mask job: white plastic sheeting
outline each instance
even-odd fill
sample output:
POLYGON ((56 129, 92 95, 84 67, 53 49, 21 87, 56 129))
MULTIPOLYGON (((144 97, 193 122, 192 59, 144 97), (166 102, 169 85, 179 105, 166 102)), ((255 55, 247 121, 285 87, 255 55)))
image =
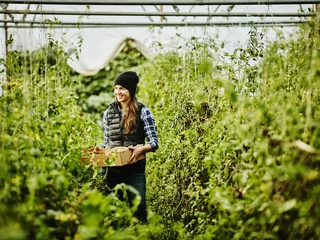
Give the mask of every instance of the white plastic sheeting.
POLYGON ((90 75, 94 75, 107 66, 122 50, 125 46, 128 39, 129 40, 129 44, 136 48, 147 58, 152 58, 152 54, 150 50, 142 43, 137 40, 127 37, 107 39, 98 44, 91 45, 91 43, 100 36, 91 36, 83 42, 83 49, 77 58, 76 53, 72 53, 69 58, 67 62, 69 66, 79 73, 89 76, 90 75))

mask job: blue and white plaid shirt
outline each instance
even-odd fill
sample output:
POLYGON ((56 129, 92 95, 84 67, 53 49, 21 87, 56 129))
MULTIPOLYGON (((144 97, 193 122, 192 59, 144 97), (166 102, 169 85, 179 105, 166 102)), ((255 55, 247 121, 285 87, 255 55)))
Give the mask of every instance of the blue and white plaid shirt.
MULTIPOLYGON (((158 140, 154 118, 150 110, 145 106, 141 109, 141 120, 143 121, 144 127, 144 131, 147 139, 147 143, 145 144, 150 144, 152 147, 152 151, 156 151, 158 148, 158 140)), ((103 117, 104 129, 104 142, 106 148, 108 145, 108 135, 109 127, 107 123, 108 123, 108 108, 104 113, 103 117)))

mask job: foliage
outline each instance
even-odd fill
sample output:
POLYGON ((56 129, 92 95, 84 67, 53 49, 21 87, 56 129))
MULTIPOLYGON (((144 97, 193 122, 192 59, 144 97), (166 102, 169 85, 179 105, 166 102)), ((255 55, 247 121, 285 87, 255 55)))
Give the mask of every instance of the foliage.
POLYGON ((316 239, 320 237, 319 221, 320 211, 318 203, 320 175, 319 168, 320 153, 319 148, 319 79, 319 49, 318 24, 312 25, 301 28, 287 40, 280 31, 277 42, 269 43, 262 52, 261 34, 254 27, 249 33, 248 45, 232 54, 222 61, 216 57, 212 40, 204 41, 195 40, 191 45, 195 48, 182 55, 175 51, 159 56, 152 63, 145 65, 143 78, 146 82, 140 93, 144 101, 151 105, 157 121, 161 147, 149 160, 148 172, 149 180, 148 196, 150 208, 167 220, 167 238, 195 239, 316 239), (259 64, 252 65, 252 60, 259 64), (228 67, 227 62, 233 63, 228 67))
MULTIPOLYGON (((11 87, 0 100, 1 135, 0 140, 0 236, 5 239, 318 239, 320 235, 320 210, 317 202, 320 192, 319 184, 320 136, 320 109, 319 28, 318 21, 300 28, 288 38, 279 32, 277 41, 263 45, 263 34, 253 27, 250 32, 247 44, 230 54, 221 55, 221 50, 211 36, 202 39, 192 38, 170 51, 163 52, 154 59, 136 67, 141 77, 138 98, 150 108, 156 120, 160 143, 158 152, 148 154, 147 177, 147 197, 150 225, 138 225, 132 215, 132 211, 125 202, 121 202, 113 195, 105 196, 103 180, 98 167, 80 165, 81 148, 95 146, 103 141, 103 134, 94 115, 84 112, 75 100, 77 95, 74 90, 79 81, 65 64, 67 57, 60 46, 50 35, 48 47, 32 53, 11 52, 6 60, 7 71, 11 87)), ((110 65, 114 77, 128 67, 125 55, 110 65)), ((108 83, 99 85, 106 91, 110 91, 108 83)), ((89 93, 78 90, 84 100, 89 93)), ((118 192, 127 186, 119 185, 118 192)))
MULTIPOLYGON (((99 168, 92 166, 85 166, 80 164, 81 149, 95 146, 103 141, 103 135, 94 118, 82 111, 75 101, 74 84, 70 76, 70 71, 65 63, 67 57, 59 44, 56 44, 32 53, 21 54, 16 52, 11 52, 7 59, 7 71, 10 82, 10 88, 0 100, 1 111, 0 118, 1 123, 0 154, 1 169, 0 180, 0 231, 1 239, 110 239, 115 238, 119 235, 126 237, 135 234, 139 240, 151 231, 136 225, 130 209, 125 203, 119 202, 114 195, 104 196, 103 191, 102 177, 99 168), (123 226, 131 226, 132 230, 120 231, 123 226), (46 52, 54 52, 52 60, 46 52)), ((161 225, 154 229, 161 229, 161 225)))

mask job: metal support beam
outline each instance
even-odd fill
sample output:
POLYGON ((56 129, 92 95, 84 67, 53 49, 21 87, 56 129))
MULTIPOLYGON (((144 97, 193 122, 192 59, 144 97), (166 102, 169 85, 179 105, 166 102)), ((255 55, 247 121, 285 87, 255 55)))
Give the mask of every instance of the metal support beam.
POLYGON ((285 21, 260 21, 254 22, 250 21, 244 22, 235 21, 219 22, 195 22, 183 23, 179 22, 173 23, 160 22, 156 23, 157 22, 149 23, 136 23, 132 22, 128 23, 110 22, 66 22, 60 23, 37 21, 22 21, 0 20, 0 22, 7 24, 7 27, 14 27, 12 28, 19 26, 15 24, 30 24, 32 27, 36 25, 45 26, 49 26, 53 28, 57 26, 73 25, 80 28, 83 26, 95 26, 97 27, 102 26, 115 27, 119 26, 124 27, 135 27, 140 26, 138 27, 149 26, 207 26, 224 26, 229 25, 233 26, 246 25, 255 25, 255 23, 268 25, 269 24, 293 24, 306 23, 310 21, 304 20, 297 21, 293 20, 285 21))
MULTIPOLYGON (((8 52, 9 52, 8 47, 8 27, 6 22, 7 20, 7 15, 5 12, 3 19, 4 19, 4 23, 2 27, 3 27, 4 31, 5 49, 5 58, 7 62, 7 60, 8 52)), ((7 90, 10 90, 10 80, 7 73, 7 63, 6 61, 5 68, 5 71, 6 87, 7 90)), ((9 4, 3 4, 5 5, 1 6, 4 10, 6 10, 9 4)), ((0 85, 1 90, 1 94, 0 96, 2 96, 2 85, 0 85)))
MULTIPOLYGON (((145 13, 146 12, 147 12, 144 6, 141 6, 145 13)), ((148 17, 151 22, 153 22, 153 20, 149 15, 148 17)), ((107 15, 103 15, 101 16, 105 16, 107 15)))
POLYGON ((225 12, 99 12, 77 11, 61 11, 39 10, 0 10, 0 13, 7 14, 26 14, 53 15, 57 16, 58 15, 77 15, 82 16, 80 15, 89 16, 165 16, 170 17, 168 16, 177 17, 181 16, 198 17, 301 17, 316 16, 317 12, 296 12, 278 13, 274 12, 274 13, 269 12, 265 13, 249 12, 229 12, 231 13, 225 12))
POLYGON ((0 0, 0 3, 21 4, 49 4, 54 5, 58 4, 63 5, 264 5, 287 4, 313 4, 320 3, 320 0, 245 0, 185 0, 120 0, 116 0, 112 1, 108 0, 81 0, 83 1, 77 0, 0 0))
MULTIPOLYGON (((59 29, 88 29, 111 28, 115 28, 148 27, 201 27, 249 27, 253 25, 249 23, 244 23, 235 25, 231 25, 227 23, 224 23, 212 25, 204 23, 199 23, 191 25, 180 23, 174 25, 166 23, 165 24, 149 25, 145 24, 144 26, 139 25, 135 25, 133 24, 129 26, 127 25, 101 25, 97 26, 91 25, 83 25, 79 26, 73 25, 66 25, 60 26, 62 25, 52 27, 47 25, 44 26, 40 25, 27 25, 7 26, 8 28, 21 29, 48 29, 52 28, 59 29)), ((262 22, 264 23, 255 23, 254 26, 261 27, 295 27, 296 25, 297 24, 289 23, 282 23, 276 22, 272 23, 268 23, 262 22)), ((0 24, 0 28, 3 28, 4 26, 0 24)))

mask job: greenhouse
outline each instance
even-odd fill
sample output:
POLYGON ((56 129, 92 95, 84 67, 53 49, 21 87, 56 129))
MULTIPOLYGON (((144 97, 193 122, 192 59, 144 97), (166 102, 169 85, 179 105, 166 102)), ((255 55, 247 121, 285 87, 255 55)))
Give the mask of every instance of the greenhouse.
POLYGON ((0 184, 0 240, 41 239, 77 240, 96 239, 153 239, 162 240, 261 239, 316 240, 320 238, 320 113, 320 0, 268 0, 264 1, 220 0, 126 0, 122 1, 100 0, 0 0, 0 159, 1 165, 0 184))

